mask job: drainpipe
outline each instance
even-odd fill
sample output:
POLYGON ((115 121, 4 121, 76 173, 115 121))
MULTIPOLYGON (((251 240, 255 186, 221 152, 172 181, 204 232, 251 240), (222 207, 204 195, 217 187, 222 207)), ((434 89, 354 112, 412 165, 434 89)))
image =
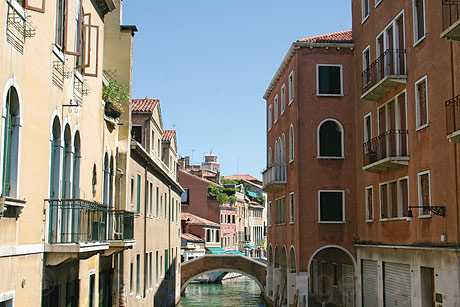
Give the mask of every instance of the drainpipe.
MULTIPOLYGON (((169 213, 168 216, 168 254, 170 254, 170 258, 172 259, 171 246, 171 187, 169 184, 168 189, 168 204, 169 202, 168 211, 169 213)), ((168 304, 169 302, 169 291, 170 293, 169 286, 170 280, 168 280, 167 284, 167 288, 168 304)), ((168 269, 169 267, 169 258, 168 260, 168 269)))
MULTIPOLYGON (((120 271, 121 267, 120 262, 121 264, 121 253, 117 253, 117 282, 116 303, 116 307, 119 307, 120 296, 121 286, 121 281, 122 275, 120 271)), ((118 174, 119 172, 119 177, 118 182, 119 180, 118 186, 119 184, 118 193, 118 210, 121 210, 122 198, 122 179, 124 175, 124 171, 120 168, 117 168, 118 174)), ((116 162, 119 163, 119 161, 116 162)))

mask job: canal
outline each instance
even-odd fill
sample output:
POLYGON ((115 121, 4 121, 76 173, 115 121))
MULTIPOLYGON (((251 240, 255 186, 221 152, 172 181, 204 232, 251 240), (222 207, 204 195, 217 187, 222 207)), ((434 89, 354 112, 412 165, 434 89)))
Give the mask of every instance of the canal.
POLYGON ((225 280, 220 284, 189 284, 186 289, 185 292, 180 301, 179 306, 183 307, 198 306, 202 306, 209 307, 213 306, 232 307, 243 306, 247 307, 252 306, 265 306, 264 301, 261 295, 259 286, 250 278, 243 276, 237 278, 225 280))

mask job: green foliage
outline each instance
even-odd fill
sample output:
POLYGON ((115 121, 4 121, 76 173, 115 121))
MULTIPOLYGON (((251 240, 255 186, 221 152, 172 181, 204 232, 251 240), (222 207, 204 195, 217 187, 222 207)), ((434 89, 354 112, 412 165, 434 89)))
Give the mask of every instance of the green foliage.
POLYGON ((129 103, 129 99, 130 99, 128 87, 119 85, 114 79, 110 79, 108 86, 104 85, 102 98, 106 104, 110 104, 111 107, 121 113, 125 111, 125 107, 124 105, 129 103))
POLYGON ((266 204, 265 203, 265 196, 263 194, 259 194, 257 198, 257 202, 262 205, 266 204))
POLYGON ((236 200, 236 196, 235 193, 236 189, 232 188, 221 187, 210 184, 208 187, 208 197, 212 199, 214 199, 221 203, 227 203, 234 204, 236 200))
POLYGON ((223 184, 234 184, 236 185, 240 183, 238 181, 224 178, 221 178, 222 185, 223 184))

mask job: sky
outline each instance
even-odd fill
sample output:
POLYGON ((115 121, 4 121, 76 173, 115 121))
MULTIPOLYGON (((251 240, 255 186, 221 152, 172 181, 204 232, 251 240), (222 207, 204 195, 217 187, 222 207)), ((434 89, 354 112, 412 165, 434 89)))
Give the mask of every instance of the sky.
POLYGON ((261 179, 261 172, 266 166, 266 119, 264 94, 292 43, 299 39, 316 35, 351 29, 351 1, 347 0, 173 0, 123 0, 123 25, 136 25, 139 31, 134 40, 133 98, 159 98, 160 102, 164 128, 177 130, 178 154, 191 157, 193 163, 202 163, 205 154, 212 152, 218 156, 222 175, 249 174, 261 179))

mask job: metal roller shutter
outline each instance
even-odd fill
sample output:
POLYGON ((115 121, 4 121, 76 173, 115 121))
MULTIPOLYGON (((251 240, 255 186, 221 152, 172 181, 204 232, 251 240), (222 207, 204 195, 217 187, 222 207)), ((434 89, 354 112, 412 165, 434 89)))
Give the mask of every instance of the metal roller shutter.
POLYGON ((355 305, 354 294, 354 274, 353 265, 342 264, 342 269, 343 286, 344 296, 344 307, 354 307, 355 305))
POLYGON ((318 284, 319 280, 318 269, 318 261, 314 259, 312 262, 313 270, 312 275, 313 273, 313 285, 312 289, 314 294, 317 295, 319 294, 318 284))
POLYGON ((378 269, 376 261, 366 260, 362 260, 362 293, 363 307, 367 307, 378 306, 378 269))
POLYGON ((384 263, 384 305, 386 306, 411 307, 411 289, 410 270, 410 266, 401 264, 389 263, 384 263))

